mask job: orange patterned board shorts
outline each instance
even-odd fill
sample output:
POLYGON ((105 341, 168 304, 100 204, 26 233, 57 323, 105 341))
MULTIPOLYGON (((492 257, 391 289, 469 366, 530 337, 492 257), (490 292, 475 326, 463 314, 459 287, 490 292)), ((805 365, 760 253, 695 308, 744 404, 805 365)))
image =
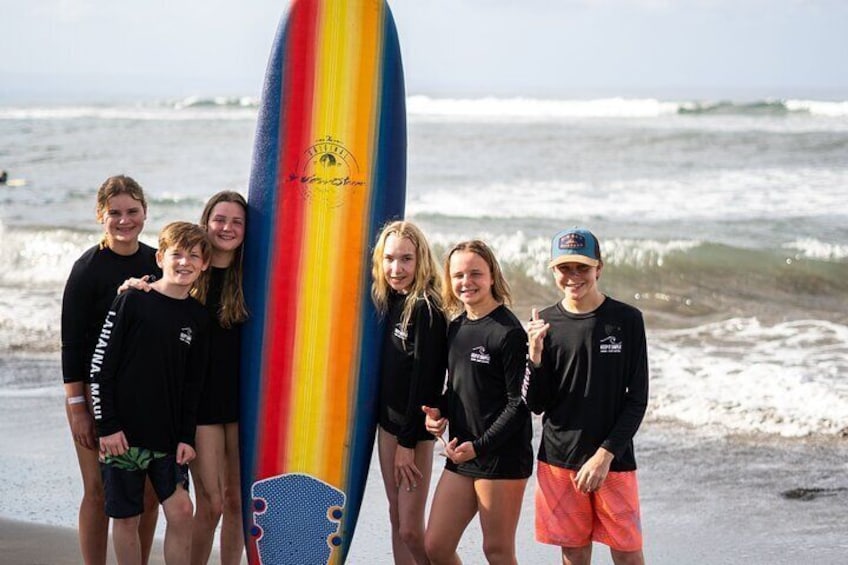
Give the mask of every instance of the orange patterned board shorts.
POLYGON ((635 471, 623 472, 610 472, 599 490, 589 494, 578 491, 575 485, 576 471, 550 465, 539 461, 537 468, 537 487, 535 495, 535 528, 537 541, 562 547, 583 547, 594 541, 604 544, 618 551, 628 552, 642 550, 642 534, 637 480, 635 471))

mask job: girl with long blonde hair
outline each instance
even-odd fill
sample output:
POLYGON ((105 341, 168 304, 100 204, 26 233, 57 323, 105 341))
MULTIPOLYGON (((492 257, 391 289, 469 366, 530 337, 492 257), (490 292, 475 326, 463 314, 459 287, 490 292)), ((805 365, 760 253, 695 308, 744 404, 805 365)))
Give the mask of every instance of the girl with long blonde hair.
POLYGON ((434 438, 426 432, 421 406, 433 403, 440 394, 444 381, 446 357, 446 320, 441 308, 439 269, 424 235, 418 227, 408 221, 395 221, 385 225, 378 238, 372 256, 372 298, 385 323, 385 330, 380 375, 378 448, 382 476, 389 504, 394 559, 396 564, 428 564, 424 546, 424 516, 431 475, 434 438))

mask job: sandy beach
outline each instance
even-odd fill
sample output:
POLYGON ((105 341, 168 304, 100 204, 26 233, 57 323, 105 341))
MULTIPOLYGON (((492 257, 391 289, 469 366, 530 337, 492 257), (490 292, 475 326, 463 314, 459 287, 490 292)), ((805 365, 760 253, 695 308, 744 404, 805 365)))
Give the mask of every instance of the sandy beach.
MULTIPOLYGON (((778 438, 709 436, 681 426, 648 419, 636 439, 647 561, 658 565, 744 563, 750 565, 792 563, 842 564, 848 549, 844 526, 844 510, 848 501, 848 440, 812 440, 778 438)), ((0 455, 0 476, 5 477, 0 488, 0 561, 13 565, 60 565, 80 562, 74 527, 77 501, 81 491, 60 397, 0 397, 0 455)), ((375 565, 392 563, 386 508, 377 463, 374 459, 349 563, 375 565)), ((518 556, 521 563, 558 563, 558 549, 536 543, 533 538, 533 478, 526 492, 518 536, 518 556)), ((466 564, 484 563, 479 528, 473 521, 460 545, 460 554, 466 564)), ((611 563, 606 547, 596 545, 594 563, 611 563)), ((162 563, 161 545, 163 517, 160 524, 154 563, 162 563)), ((435 479, 441 470, 441 458, 434 461, 435 479)))

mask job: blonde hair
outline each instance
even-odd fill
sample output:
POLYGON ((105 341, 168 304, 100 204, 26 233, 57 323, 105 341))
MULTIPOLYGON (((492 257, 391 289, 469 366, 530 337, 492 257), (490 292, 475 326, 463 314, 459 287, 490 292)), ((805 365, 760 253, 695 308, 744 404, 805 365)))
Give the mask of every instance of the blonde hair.
POLYGON ((455 252, 472 252, 481 257, 487 264, 492 275, 493 283, 491 293, 495 301, 501 304, 512 305, 512 300, 510 287, 493 252, 486 243, 480 240, 470 240, 458 243, 449 251, 445 258, 444 265, 443 303, 447 312, 453 317, 460 314, 464 309, 464 305, 453 292, 451 281, 450 260, 455 252))
MULTIPOLYGON (((147 202, 142 188, 137 181, 130 177, 125 175, 116 175, 106 179, 98 189, 96 196, 96 202, 95 211, 97 220, 101 221, 104 215, 108 210, 108 200, 115 196, 126 194, 141 204, 146 215, 147 211, 147 202)), ((101 250, 110 246, 108 234, 104 233, 99 245, 101 250)))
POLYGON ((406 333, 417 299, 423 299, 429 308, 441 309, 441 282, 438 265, 433 256, 425 235, 414 223, 399 220, 390 222, 383 227, 375 245, 372 256, 372 279, 371 296, 377 310, 382 316, 387 313, 389 305, 390 287, 386 279, 382 263, 387 239, 392 235, 409 240, 415 248, 416 258, 416 265, 412 283, 405 298, 401 322, 402 330, 406 333))
MULTIPOLYGON (((243 322, 249 317, 243 292, 243 254, 244 242, 236 249, 233 259, 226 269, 217 316, 221 327, 229 328, 236 324, 243 322)), ((200 226, 207 232, 210 218, 216 205, 220 203, 234 203, 240 205, 244 211, 246 219, 248 209, 246 200, 239 192, 225 190, 214 194, 207 202, 201 215, 200 226)), ((204 277, 204 284, 198 286, 195 297, 205 304, 209 291, 209 277, 204 277)))

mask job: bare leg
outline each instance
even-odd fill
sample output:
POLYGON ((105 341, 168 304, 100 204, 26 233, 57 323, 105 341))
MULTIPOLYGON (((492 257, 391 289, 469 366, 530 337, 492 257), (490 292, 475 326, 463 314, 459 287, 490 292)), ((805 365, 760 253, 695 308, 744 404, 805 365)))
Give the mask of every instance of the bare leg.
POLYGON ((562 561, 563 565, 590 565, 592 550, 592 545, 591 544, 582 547, 562 548, 562 561))
POLYGON ((615 565, 644 565, 644 558, 642 550, 640 550, 629 552, 617 551, 619 550, 610 549, 612 559, 615 565))
POLYGON ((191 500, 186 490, 180 484, 171 496, 162 503, 162 507, 165 514, 167 524, 164 545, 165 562, 169 565, 189 565, 191 557, 192 535, 192 522, 193 508, 191 500))
POLYGON ((195 488, 197 511, 192 522, 191 549, 191 562, 195 565, 205 565, 209 560, 213 544, 215 531, 223 511, 223 502, 221 472, 226 466, 224 426, 220 425, 202 425, 196 427, 196 458, 191 462, 190 466, 195 488))
POLYGON ((113 519, 113 541, 116 558, 118 565, 141 565, 141 547, 138 532, 140 519, 138 515, 130 518, 113 519))
POLYGON ((415 449, 415 464, 423 475, 414 491, 408 492, 396 486, 394 475, 394 462, 397 445, 396 437, 380 428, 378 432, 378 446, 381 471, 389 506, 394 561, 396 565, 425 565, 429 564, 424 545, 424 531, 425 510, 432 469, 433 441, 418 442, 415 449))
POLYGON ((83 482, 83 497, 80 504, 78 520, 79 543, 83 562, 87 565, 106 565, 109 519, 105 512, 105 499, 97 451, 84 448, 75 442, 74 445, 83 482))
POLYGON ((225 459, 226 463, 223 469, 223 518, 221 532, 221 565, 240 565, 245 549, 242 522, 242 510, 239 459, 239 448, 238 439, 239 431, 237 423, 224 424, 225 442, 225 459))
POLYGON ((497 480, 477 479, 474 483, 480 515, 480 520, 483 537, 483 547, 488 563, 492 565, 518 565, 515 553, 515 540, 523 496, 527 481, 526 479, 507 480, 497 480))
POLYGON ((145 481, 144 502, 144 511, 140 518, 138 530, 141 547, 141 556, 143 565, 147 565, 152 549, 160 505, 154 490, 149 478, 145 481))
POLYGON ((444 470, 436 489, 428 521, 425 537, 425 546, 427 555, 433 565, 461 565, 461 561, 455 550, 467 526, 478 510, 476 494, 474 488, 474 479, 444 470))

